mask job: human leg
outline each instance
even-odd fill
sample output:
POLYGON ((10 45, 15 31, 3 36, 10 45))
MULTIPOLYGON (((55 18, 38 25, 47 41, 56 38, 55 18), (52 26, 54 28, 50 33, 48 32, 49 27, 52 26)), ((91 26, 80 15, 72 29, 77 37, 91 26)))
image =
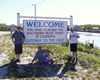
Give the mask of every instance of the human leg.
POLYGON ((20 54, 22 54, 22 44, 15 44, 15 51, 16 57, 15 61, 20 62, 20 54))
POLYGON ((16 58, 19 59, 20 59, 20 53, 18 53, 17 55, 16 53, 16 58))

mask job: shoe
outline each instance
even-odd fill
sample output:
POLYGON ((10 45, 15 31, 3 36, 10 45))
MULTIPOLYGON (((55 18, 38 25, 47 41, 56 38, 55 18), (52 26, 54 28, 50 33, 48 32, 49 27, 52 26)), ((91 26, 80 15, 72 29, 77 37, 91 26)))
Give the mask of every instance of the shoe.
POLYGON ((58 60, 56 59, 52 59, 51 61, 51 65, 52 64, 56 61, 58 60))
POLYGON ((69 56, 67 61, 69 62, 73 59, 71 58, 73 57, 69 56))
POLYGON ((53 62, 57 61, 57 59, 53 59, 53 62))
POLYGON ((55 62, 53 61, 50 63, 53 64, 55 62))
POLYGON ((78 60, 78 59, 77 57, 75 62, 79 61, 78 60))
POLYGON ((74 63, 75 59, 74 57, 72 60, 72 63, 74 63))

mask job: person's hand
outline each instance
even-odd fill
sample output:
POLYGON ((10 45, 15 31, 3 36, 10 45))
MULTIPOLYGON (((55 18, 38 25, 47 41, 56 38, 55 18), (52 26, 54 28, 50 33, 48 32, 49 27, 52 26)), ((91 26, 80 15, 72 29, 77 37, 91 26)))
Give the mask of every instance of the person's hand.
POLYGON ((75 37, 75 35, 71 35, 70 37, 75 37))
POLYGON ((15 44, 15 41, 13 41, 13 44, 15 44))
POLYGON ((24 44, 24 41, 22 41, 22 44, 24 44))
POLYGON ((73 37, 76 37, 74 34, 73 37))
POLYGON ((51 52, 52 55, 55 53, 51 52))

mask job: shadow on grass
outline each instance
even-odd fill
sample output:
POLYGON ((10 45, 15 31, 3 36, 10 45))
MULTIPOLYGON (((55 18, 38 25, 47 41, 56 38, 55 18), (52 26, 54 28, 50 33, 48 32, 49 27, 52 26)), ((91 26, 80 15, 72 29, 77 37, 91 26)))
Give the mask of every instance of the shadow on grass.
POLYGON ((76 61, 72 61, 72 59, 73 58, 69 57, 66 63, 65 64, 65 65, 61 71, 59 75, 58 73, 58 77, 60 78, 64 77, 65 73, 69 71, 70 70, 75 72, 76 71, 77 71, 75 67, 77 62, 76 61))
POLYGON ((42 64, 38 63, 30 64, 21 64, 10 63, 6 64, 0 67, 0 79, 6 79, 14 77, 17 78, 24 78, 35 77, 39 78, 44 77, 56 77, 58 72, 60 69, 62 65, 63 64, 42 64))

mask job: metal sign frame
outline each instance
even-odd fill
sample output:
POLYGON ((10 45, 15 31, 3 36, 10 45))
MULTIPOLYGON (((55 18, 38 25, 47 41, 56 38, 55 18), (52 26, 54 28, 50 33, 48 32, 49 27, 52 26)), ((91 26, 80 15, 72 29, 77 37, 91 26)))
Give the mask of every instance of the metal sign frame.
MULTIPOLYGON (((34 18, 35 20, 38 19, 58 19, 67 20, 68 21, 69 20, 70 21, 70 25, 69 28, 72 28, 73 26, 73 16, 68 17, 70 18, 64 17, 45 17, 33 16, 20 16, 20 13, 17 13, 17 26, 20 26, 20 18, 34 18)), ((69 45, 69 56, 73 55, 72 54, 70 51, 70 43, 69 45)))

